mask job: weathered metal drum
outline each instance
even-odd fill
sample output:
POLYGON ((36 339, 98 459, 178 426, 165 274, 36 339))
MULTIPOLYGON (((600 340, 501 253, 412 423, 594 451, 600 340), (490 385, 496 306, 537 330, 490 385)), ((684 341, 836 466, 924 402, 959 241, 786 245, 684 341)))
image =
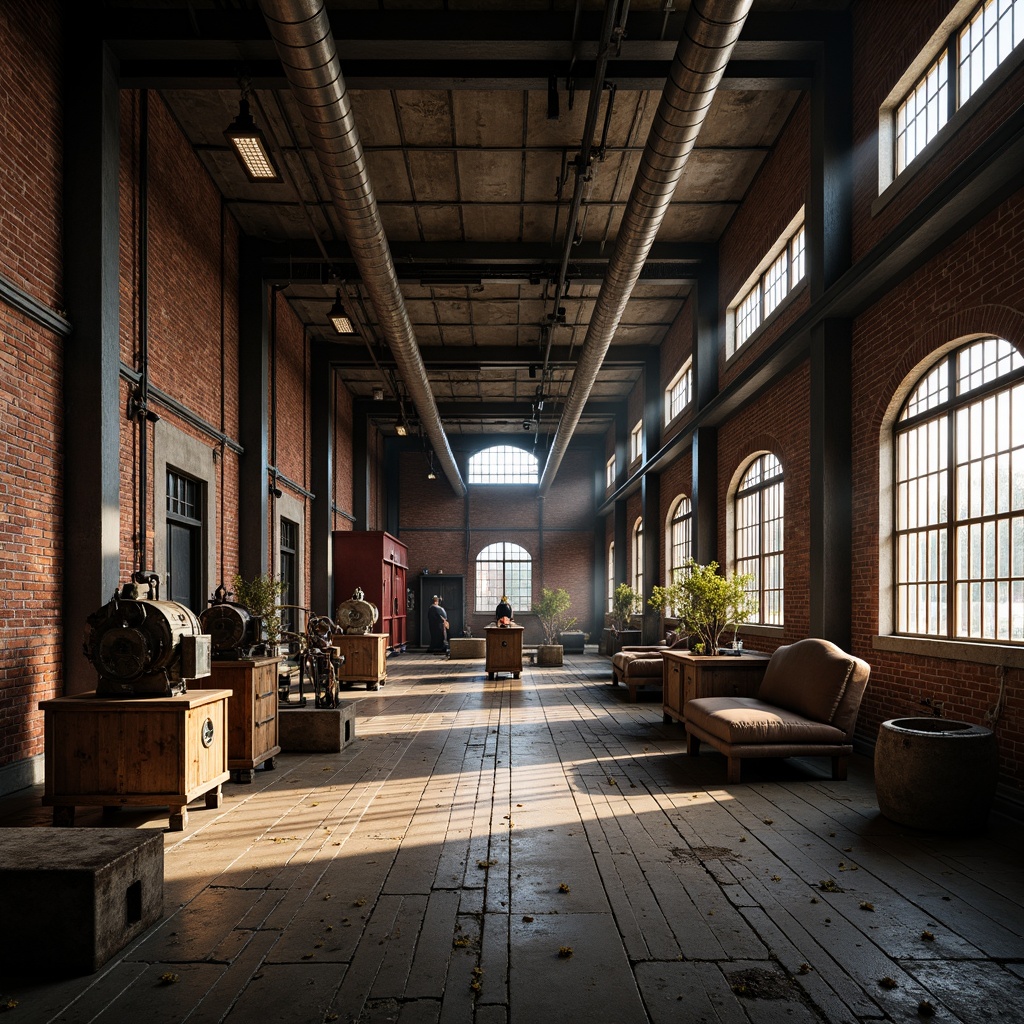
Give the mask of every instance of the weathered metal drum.
POLYGON ((986 824, 994 795, 998 771, 997 748, 994 733, 989 729, 963 722, 934 718, 901 718, 882 723, 875 749, 874 768, 876 790, 880 811, 890 820, 913 827, 942 832, 968 832, 980 830, 986 824))

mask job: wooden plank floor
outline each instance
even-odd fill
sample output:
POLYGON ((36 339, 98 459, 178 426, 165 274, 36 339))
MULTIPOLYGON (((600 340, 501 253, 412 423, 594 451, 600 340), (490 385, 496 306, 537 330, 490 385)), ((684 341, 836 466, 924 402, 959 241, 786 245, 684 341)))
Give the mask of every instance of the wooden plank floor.
MULTIPOLYGON (((724 758, 712 751, 687 759, 682 729, 662 722, 660 703, 626 703, 623 688, 611 688, 609 660, 592 654, 568 657, 564 669, 525 667, 522 678, 487 680, 482 664, 410 652, 388 661, 389 682, 379 692, 349 691, 343 699, 358 702, 357 739, 338 755, 281 755, 275 771, 258 771, 253 785, 227 784, 221 809, 193 803, 186 832, 165 834, 165 918, 94 975, 71 979, 10 977, 0 963, 0 1006, 13 1022, 367 1022, 490 1024, 693 1022, 741 1024, 924 1020, 975 1022, 1024 1020, 1024 834, 1020 824, 997 818, 982 838, 945 838, 906 830, 879 817, 868 762, 855 758, 848 783, 831 782, 824 762, 761 762, 744 767, 744 784, 726 786, 724 758)), ((35 793, 0 804, 0 826, 50 825, 35 793)), ((120 817, 122 827, 166 827, 166 811, 133 809, 120 817)), ((78 825, 100 824, 99 810, 79 809, 78 825)))

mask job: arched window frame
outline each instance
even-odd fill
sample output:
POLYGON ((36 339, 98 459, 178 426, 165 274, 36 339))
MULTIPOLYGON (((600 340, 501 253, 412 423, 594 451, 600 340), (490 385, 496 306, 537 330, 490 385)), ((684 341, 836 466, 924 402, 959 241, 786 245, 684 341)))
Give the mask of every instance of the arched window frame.
MULTIPOLYGON (((670 585, 683 574, 685 563, 692 557, 692 505, 688 496, 681 494, 672 503, 666 521, 665 546, 666 556, 666 583, 670 585)), ((669 617, 674 617, 678 610, 670 606, 665 608, 664 614, 669 617)))
POLYGON ((632 587, 642 599, 644 594, 644 557, 643 534, 643 521, 641 516, 634 523, 632 534, 632 587))
POLYGON ((891 428, 892 487, 882 491, 893 504, 882 520, 891 526, 891 573, 886 573, 886 558, 881 559, 880 578, 889 579, 890 631, 897 636, 986 644, 1024 644, 1024 411, 1024 367, 1024 357, 1004 338, 975 337, 945 348, 916 371, 891 428))
POLYGON ((611 540, 608 550, 607 571, 606 575, 607 579, 607 610, 610 614, 613 611, 615 584, 615 543, 611 540))
POLYGON ((468 484, 483 485, 525 485, 538 483, 538 461, 536 457, 524 449, 514 445, 496 445, 476 452, 469 458, 467 480, 468 484))
POLYGON ((475 612, 492 613, 501 597, 507 595, 514 610, 527 610, 533 606, 532 591, 532 557, 528 550, 515 543, 502 541, 486 545, 477 555, 475 561, 475 612))
POLYGON ((756 622, 763 625, 780 626, 784 623, 784 474, 780 460, 772 452, 761 452, 754 456, 744 467, 732 498, 733 546, 735 571, 740 574, 751 574, 754 578, 748 592, 757 603, 756 622))

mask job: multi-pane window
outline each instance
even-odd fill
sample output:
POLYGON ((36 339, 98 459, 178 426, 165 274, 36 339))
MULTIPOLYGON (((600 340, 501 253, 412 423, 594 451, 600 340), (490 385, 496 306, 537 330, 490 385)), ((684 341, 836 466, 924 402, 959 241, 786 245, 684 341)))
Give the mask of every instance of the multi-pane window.
POLYGON ((895 620, 898 633, 957 639, 1024 642, 1024 358, 1005 340, 992 338, 970 342, 944 357, 926 373, 908 398, 895 429, 895 620))
POLYGON ((528 551, 519 545, 509 542, 497 542, 484 547, 476 558, 476 611, 492 613, 503 595, 508 597, 513 608, 527 609, 532 606, 532 559, 528 551))
POLYGON ((536 484, 538 480, 538 463, 536 457, 524 450, 514 446, 507 445, 488 448, 470 457, 469 462, 468 482, 474 484, 536 484))
POLYGON ((778 307, 782 301, 805 276, 805 230, 801 216, 796 228, 792 227, 773 249, 778 249, 778 253, 764 272, 760 274, 749 290, 742 296, 732 309, 734 324, 732 352, 738 349, 778 307))
POLYGON ((643 423, 640 421, 634 425, 630 435, 630 463, 635 462, 641 458, 643 447, 643 423))
POLYGON ((283 586, 280 597, 281 611, 281 629, 288 632, 295 632, 297 620, 295 607, 289 607, 298 603, 299 524, 282 516, 280 520, 280 547, 279 552, 280 578, 283 586))
POLYGON ((643 521, 640 517, 634 525, 632 537, 633 575, 632 587, 638 595, 644 595, 644 575, 643 571, 644 561, 643 532, 643 521))
POLYGON ((897 106, 895 112, 895 171, 900 174, 939 132, 953 113, 967 102, 994 71, 1024 39, 1024 0, 986 0, 974 8, 970 16, 944 45, 942 50, 897 106), (950 60, 956 61, 956 74, 950 74, 950 60))
POLYGON ((665 423, 669 424, 690 403, 692 395, 692 359, 688 359, 680 371, 672 380, 666 389, 665 396, 665 423))
POLYGON ((607 572, 607 610, 610 614, 613 610, 615 583, 615 545, 613 540, 609 545, 608 551, 607 572))
POLYGON ((606 488, 610 489, 614 488, 616 476, 616 459, 614 455, 606 461, 606 488))
MULTIPOLYGON (((666 542, 668 561, 666 580, 669 585, 683 575, 685 565, 692 556, 691 529, 692 521, 692 508, 690 499, 684 495, 680 495, 670 509, 666 542)), ((676 608, 669 607, 665 609, 665 615, 674 616, 677 612, 676 608)))
POLYGON ((751 575, 753 579, 748 591, 757 604, 757 621, 766 624, 783 624, 783 595, 784 491, 782 466, 774 455, 766 453, 755 458, 743 475, 735 496, 736 568, 738 573, 751 575))
POLYGON ((166 477, 166 576, 165 599, 183 604, 197 612, 205 606, 203 567, 204 552, 203 515, 203 486, 201 482, 168 467, 166 477))

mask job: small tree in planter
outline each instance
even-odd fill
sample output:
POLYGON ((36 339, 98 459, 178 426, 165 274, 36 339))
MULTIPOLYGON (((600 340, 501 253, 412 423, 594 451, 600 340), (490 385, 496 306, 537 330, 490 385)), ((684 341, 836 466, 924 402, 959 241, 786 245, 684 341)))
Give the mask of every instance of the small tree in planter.
POLYGON ((611 616, 612 620, 612 628, 617 632, 621 632, 630 628, 632 616, 640 609, 641 597, 632 587, 625 583, 621 583, 616 587, 613 596, 611 616))
POLYGON ((559 635, 576 624, 576 617, 569 617, 567 613, 571 603, 571 598, 565 588, 551 589, 544 587, 541 593, 541 600, 530 609, 539 619, 545 635, 544 645, 538 645, 538 664, 561 665, 563 651, 559 635), (542 652, 542 648, 549 649, 542 652))
POLYGON ((235 600, 261 621, 261 633, 267 653, 271 653, 281 636, 281 619, 277 607, 277 600, 284 590, 284 582, 268 574, 264 574, 247 581, 240 575, 234 575, 232 582, 235 600))
POLYGON ((650 606, 662 611, 667 607, 673 608, 678 616, 680 631, 693 637, 692 649, 697 653, 718 654, 721 634, 730 626, 734 630, 754 613, 756 606, 747 588, 753 583, 754 577, 749 574, 720 575, 718 563, 713 561, 704 566, 691 559, 686 562, 679 576, 667 587, 654 586, 648 602, 650 606))

